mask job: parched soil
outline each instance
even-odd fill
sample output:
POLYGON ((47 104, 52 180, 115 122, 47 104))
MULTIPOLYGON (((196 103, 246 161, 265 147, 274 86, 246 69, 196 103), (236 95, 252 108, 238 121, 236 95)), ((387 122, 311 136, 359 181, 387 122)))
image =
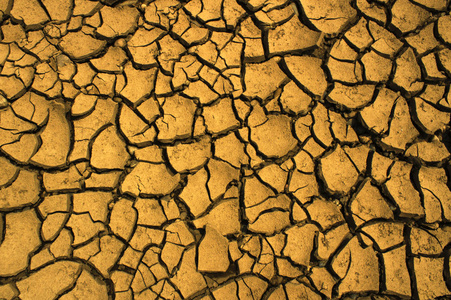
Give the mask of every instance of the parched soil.
POLYGON ((235 300, 353 299, 366 300, 411 299, 451 299, 451 195, 450 184, 451 118, 451 4, 446 0, 13 0, 0 1, 0 300, 83 299, 151 300, 156 299, 235 300))

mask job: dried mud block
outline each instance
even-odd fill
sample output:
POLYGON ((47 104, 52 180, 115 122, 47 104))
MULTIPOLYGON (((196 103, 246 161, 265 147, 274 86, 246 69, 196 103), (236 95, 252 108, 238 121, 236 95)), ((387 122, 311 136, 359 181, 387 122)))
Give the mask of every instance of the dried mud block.
POLYGON ((310 265, 310 258, 314 245, 314 241, 318 228, 314 225, 308 224, 303 226, 296 226, 289 229, 285 231, 287 236, 287 240, 286 245, 283 250, 283 254, 288 257, 297 264, 302 265, 306 267, 310 265))
POLYGON ((197 267, 199 271, 204 272, 226 272, 230 264, 228 256, 228 243, 227 239, 220 234, 213 228, 207 225, 205 229, 205 234, 199 245, 198 254, 198 263, 197 267))
POLYGON ((165 195, 170 193, 178 186, 180 179, 180 174, 173 174, 164 164, 154 164, 143 162, 139 162, 136 166, 125 178, 121 186, 121 191, 135 196, 142 195, 165 195), (160 178, 157 182, 154 178, 160 178))
POLYGON ((126 35, 131 32, 136 28, 139 12, 136 8, 124 6, 125 7, 111 7, 105 6, 100 10, 100 14, 102 19, 102 25, 96 29, 97 34, 109 38, 126 35))
POLYGON ((25 299, 29 298, 29 299, 41 297, 46 299, 50 299, 55 297, 71 286, 75 282, 77 277, 81 270, 82 265, 80 263, 69 261, 58 261, 43 268, 29 277, 17 282, 17 287, 20 293, 20 296, 25 299), (58 281, 54 280, 58 277, 58 281))
POLYGON ((441 69, 445 69, 443 70, 447 73, 448 77, 450 73, 451 75, 451 50, 447 48, 444 49, 438 52, 438 54, 439 60, 442 66, 441 69))
POLYGON ((372 185, 369 180, 365 180, 362 185, 359 189, 354 196, 350 205, 351 210, 355 224, 358 226, 373 219, 377 219, 381 218, 386 219, 394 219, 393 213, 389 205, 382 195, 378 188, 372 185))
POLYGON ((55 239, 59 234, 63 227, 66 223, 68 219, 68 213, 53 213, 48 215, 46 219, 43 221, 41 229, 41 235, 44 241, 51 241, 55 239))
POLYGON ((113 46, 108 48, 107 52, 101 57, 90 60, 95 69, 99 72, 108 72, 121 73, 126 62, 127 58, 125 51, 122 48, 113 46))
POLYGON ((175 96, 164 98, 162 107, 164 112, 163 117, 158 119, 155 123, 159 131, 157 138, 163 142, 170 142, 177 139, 185 139, 192 135, 192 127, 194 120, 194 114, 196 109, 196 105, 192 100, 176 94, 175 96))
POLYGON ((17 289, 14 285, 10 283, 11 284, 4 284, 0 285, 0 294, 7 300, 11 300, 15 298, 19 295, 19 291, 17 289))
POLYGON ((72 14, 72 10, 74 6, 74 4, 73 0, 66 1, 56 0, 44 0, 42 2, 45 7, 45 8, 53 21, 68 21, 70 18, 72 14))
POLYGON ((196 228, 201 228, 206 225, 210 225, 223 235, 234 234, 238 234, 241 230, 241 223, 240 225, 241 218, 239 212, 239 202, 237 198, 232 198, 219 201, 206 215, 201 217, 197 219, 193 222, 196 228))
POLYGON ((30 1, 24 0, 19 0, 13 2, 12 8, 10 13, 12 17, 16 20, 25 24, 25 26, 31 29, 36 29, 42 27, 44 23, 49 20, 47 13, 41 5, 39 1, 35 0, 30 1))
POLYGON ((251 63, 245 64, 245 76, 244 81, 246 89, 242 95, 252 98, 258 98, 262 100, 266 100, 288 79, 286 74, 280 69, 278 63, 281 59, 276 57, 265 62, 259 63, 251 63))
POLYGON ((319 195, 319 190, 318 183, 314 174, 305 174, 298 171, 294 171, 292 176, 288 184, 288 192, 294 194, 292 195, 302 203, 305 203, 311 200, 311 198, 319 195))
POLYGON ((211 141, 208 136, 204 136, 198 141, 192 143, 186 144, 179 144, 175 146, 167 147, 166 152, 167 150, 168 160, 171 165, 177 172, 181 173, 194 170, 199 169, 206 164, 207 160, 211 157, 211 141))
POLYGON ((91 151, 91 158, 90 162, 92 167, 99 169, 123 169, 129 158, 129 155, 126 149, 126 144, 120 137, 117 132, 117 128, 115 126, 111 126, 101 132, 94 140, 91 151))
POLYGON ((100 53, 106 45, 106 41, 96 39, 91 36, 79 31, 76 32, 70 32, 62 38, 59 44, 63 52, 67 54, 71 58, 77 60, 81 60, 93 57, 100 53))
POLYGON ((379 3, 374 2, 374 3, 369 2, 365 0, 357 0, 356 3, 357 8, 367 17, 370 19, 373 19, 381 22, 382 23, 386 23, 387 18, 387 14, 384 8, 384 6, 379 3))
POLYGON ((284 61, 289 71, 298 82, 304 87, 312 93, 320 97, 323 95, 327 87, 327 83, 325 74, 322 68, 322 63, 321 59, 315 57, 305 56, 296 56, 293 55, 289 56, 285 56, 284 61))
POLYGON ((413 2, 419 5, 423 6, 432 10, 435 10, 440 11, 445 10, 448 3, 446 0, 434 0, 432 1, 418 0, 413 1, 413 2))
POLYGON ((345 108, 350 109, 358 109, 364 107, 371 102, 375 88, 375 85, 362 84, 353 86, 349 86, 339 83, 335 83, 333 89, 329 95, 328 98, 332 103, 337 104, 345 108))
POLYGON ((416 276, 418 291, 419 299, 426 299, 433 298, 446 295, 449 295, 449 290, 448 290, 443 276, 444 260, 443 258, 436 258, 421 257, 417 258, 414 258, 414 265, 416 276))
POLYGON ((434 106, 419 97, 414 98, 416 118, 418 119, 419 124, 424 131, 429 134, 434 134, 438 130, 442 129, 443 130, 450 121, 450 116, 451 116, 449 112, 442 111, 438 109, 434 106))
POLYGON ((67 163, 67 159, 70 149, 70 142, 71 136, 69 123, 66 117, 66 106, 58 101, 52 101, 49 106, 49 117, 46 125, 40 135, 41 145, 31 159, 32 162, 37 165, 45 168, 58 167, 65 165, 67 163), (56 141, 53 139, 56 135, 60 138, 56 141))
POLYGON ((315 267, 313 268, 312 269, 312 273, 310 277, 313 282, 315 287, 324 295, 329 298, 332 298, 332 289, 336 282, 336 280, 325 267, 315 267))
POLYGON ((364 125, 369 129, 378 133, 385 133, 389 129, 390 115, 392 111, 392 108, 396 101, 400 96, 391 90, 389 89, 381 89, 378 93, 374 102, 370 105, 366 107, 360 112, 360 116, 362 120, 364 125))
POLYGON ((214 134, 219 134, 224 133, 239 127, 240 123, 236 118, 232 106, 232 100, 229 98, 225 98, 219 100, 210 106, 204 106, 203 109, 202 115, 204 118, 207 132, 214 134))
POLYGON ((357 12, 351 5, 350 1, 346 0, 327 1, 320 4, 314 1, 308 0, 299 0, 304 10, 306 15, 316 28, 325 33, 330 34, 335 34, 341 31, 357 16, 357 12))
POLYGON ((421 70, 416 60, 415 55, 412 49, 409 48, 395 61, 396 69, 394 74, 393 83, 400 87, 409 93, 414 94, 422 90, 424 84, 421 80, 421 70))
POLYGON ((160 226, 168 220, 165 215, 162 207, 159 201, 155 199, 146 199, 138 198, 133 205, 137 212, 137 222, 139 225, 152 226, 160 226))
MULTIPOLYGON (((153 68, 148 70, 142 70, 134 68, 131 62, 129 62, 124 65, 124 73, 127 79, 125 86, 118 91, 118 93, 130 101, 133 105, 137 105, 144 98, 148 96, 154 89, 155 80, 157 69, 153 68)), ((116 89, 118 87, 116 82, 116 89)))
POLYGON ((450 191, 447 185, 448 177, 444 169, 429 167, 421 167, 418 176, 424 199, 424 204, 426 217, 426 221, 431 223, 442 220, 442 215, 446 221, 451 218, 451 202, 450 191))
POLYGON ((1 276, 13 276, 27 269, 29 256, 32 252, 36 251, 41 244, 39 232, 41 222, 33 209, 29 209, 19 212, 15 212, 7 213, 5 217, 5 228, 7 228, 1 244, 0 245, 0 272, 1 276))
POLYGON ((328 61, 327 66, 331 74, 331 76, 334 81, 338 81, 352 84, 353 83, 357 83, 362 81, 362 67, 360 63, 356 62, 345 62, 337 60, 332 57, 330 57, 328 61))
POLYGON ((434 25, 435 24, 431 23, 420 30, 418 34, 412 35, 406 38, 407 43, 421 55, 426 54, 424 53, 429 52, 434 49, 440 45, 439 41, 435 38, 434 33, 434 25))
POLYGON ((436 230, 427 230, 416 227, 413 227, 410 233, 411 249, 412 253, 416 254, 433 255, 438 255, 443 252, 443 245, 449 241, 449 227, 439 228, 436 230))
POLYGON ((406 263, 406 247, 402 245, 402 247, 392 250, 383 254, 384 263, 386 278, 385 282, 387 287, 387 291, 391 294, 400 295, 407 297, 411 297, 410 275, 409 274, 406 263))
POLYGON ((318 46, 321 38, 321 33, 319 32, 313 31, 300 22, 299 18, 293 16, 292 18, 283 24, 269 30, 268 37, 269 53, 274 54, 279 54, 288 53, 294 51, 300 51, 309 49, 318 46))
POLYGON ((46 191, 50 192, 57 191, 78 191, 82 189, 82 176, 75 166, 71 166, 66 170, 61 172, 55 173, 51 173, 47 172, 43 174, 43 183, 46 191))
POLYGON ((393 117, 390 123, 389 128, 388 135, 382 138, 381 141, 388 149, 402 150, 401 151, 405 150, 407 144, 411 143, 419 134, 418 130, 416 128, 413 124, 410 113, 407 101, 401 97, 396 100, 396 102, 394 105, 393 117))
POLYGON ((340 146, 337 146, 335 150, 328 155, 321 159, 320 168, 322 175, 324 181, 328 189, 333 193, 338 193, 345 194, 349 192, 356 182, 358 178, 358 171, 355 167, 353 163, 347 155, 340 146))
POLYGON ((92 112, 95 108, 97 101, 98 97, 95 95, 91 95, 80 93, 75 98, 73 104, 71 108, 71 114, 76 117, 86 115, 92 112))
POLYGON ((288 113, 303 114, 307 113, 310 106, 312 102, 312 98, 306 93, 296 85, 294 81, 290 81, 289 83, 284 86, 279 100, 281 104, 284 111, 288 113))
MULTIPOLYGON (((22 169, 13 175, 9 176, 8 180, 3 187, 0 188, 0 210, 10 210, 32 205, 39 201, 41 189, 37 173, 22 169)), ((8 165, 2 163, 2 168, 5 167, 4 175, 7 171, 8 165)))
POLYGON ((142 114, 138 114, 139 110, 142 106, 147 106, 147 110, 151 115, 155 114, 157 117, 159 113, 157 103, 152 99, 148 99, 141 104, 137 110, 132 110, 131 108, 124 104, 121 106, 119 118, 119 128, 125 136, 127 141, 131 144, 136 145, 139 147, 150 146, 154 141, 156 137, 157 133, 154 127, 148 124, 148 120, 142 117, 142 114))
POLYGON ((232 132, 224 136, 219 138, 215 140, 215 156, 229 163, 234 167, 238 168, 242 165, 246 165, 249 164, 249 158, 245 151, 245 145, 237 137, 233 132, 232 132))
POLYGON ((67 299, 79 298, 92 297, 101 300, 105 300, 109 298, 108 293, 108 289, 106 284, 93 276, 89 271, 83 270, 77 280, 73 289, 69 293, 65 294, 61 297, 62 300, 67 299))
POLYGON ((347 39, 340 39, 333 45, 330 51, 330 55, 334 58, 340 60, 353 61, 357 59, 358 53, 352 48, 351 47, 346 40, 347 39))
POLYGON ((314 199, 312 203, 306 206, 306 210, 307 210, 312 220, 313 221, 319 224, 322 230, 327 230, 336 225, 340 223, 345 222, 339 207, 334 203, 326 200, 320 199, 314 199))
POLYGON ((316 257, 321 260, 329 260, 331 256, 345 240, 349 238, 350 233, 349 228, 346 223, 332 229, 325 233, 319 233, 318 240, 318 246, 317 253, 315 253, 316 257))
POLYGON ((365 76, 368 81, 373 82, 384 82, 388 81, 392 71, 392 61, 378 54, 374 51, 371 51, 362 56, 361 61, 364 67, 365 71, 365 76))
POLYGON ((414 187, 410 179, 410 174, 412 169, 412 165, 408 163, 400 161, 396 161, 389 173, 390 179, 384 184, 388 191, 388 192, 399 208, 400 216, 406 216, 416 218, 424 216, 424 209, 421 204, 420 196, 418 192, 414 187))
POLYGON ((67 226, 72 229, 73 235, 74 235, 73 246, 75 246, 85 242, 92 238, 100 232, 105 231, 105 226, 100 222, 94 222, 88 213, 81 214, 72 214, 67 223, 67 226))
POLYGON ((0 175, 0 186, 4 187, 3 186, 11 184, 17 177, 19 173, 19 169, 18 167, 11 163, 11 161, 6 158, 2 157, 0 157, 0 163, 2 167, 3 171, 0 175))
MULTIPOLYGON (((451 17, 448 15, 447 15, 440 17, 437 21, 437 29, 440 36, 446 44, 451 44, 451 35, 447 29, 448 28, 451 26, 451 17)), ((441 1, 436 1, 439 2, 441 1)))
POLYGON ((368 22, 365 18, 361 18, 357 23, 346 32, 345 37, 354 47, 358 48, 359 51, 362 51, 368 47, 374 41, 368 30, 368 22))
POLYGON ((296 147, 297 141, 293 136, 291 130, 291 123, 289 118, 283 115, 270 115, 265 123, 250 127, 250 139, 257 145, 257 149, 263 153, 266 157, 280 157, 286 155, 296 147))
POLYGON ((337 255, 332 262, 332 269, 343 279, 338 287, 338 293, 341 295, 348 292, 360 292, 379 291, 379 262, 375 252, 371 246, 363 247, 360 245, 357 238, 353 238, 337 255))
POLYGON ((398 0, 393 6, 391 11, 393 15, 391 23, 399 30, 404 34, 408 32, 412 31, 424 24, 424 23, 431 15, 428 11, 419 6, 414 4, 407 0, 398 0))
POLYGON ((187 179, 187 183, 183 190, 179 196, 186 204, 192 214, 196 217, 203 213, 211 203, 209 195, 209 191, 207 189, 208 174, 205 169, 201 169, 194 174, 188 175, 187 179))
POLYGON ((195 263, 196 250, 194 248, 185 251, 182 258, 181 264, 179 269, 173 278, 172 281, 174 284, 180 291, 183 297, 189 297, 206 287, 207 287, 205 279, 196 269, 196 261, 195 263))
POLYGON ((431 142, 423 141, 418 142, 414 144, 406 150, 406 156, 412 156, 417 157, 426 162, 440 162, 448 158, 450 154, 445 144, 441 142, 436 136, 431 142))
POLYGON ((328 147, 332 145, 333 139, 332 134, 330 130, 331 125, 327 109, 322 104, 318 104, 316 108, 314 109, 312 114, 314 122, 312 129, 312 134, 317 138, 322 147, 328 147))
POLYGON ((376 222, 362 227, 362 231, 371 237, 372 241, 383 251, 400 244, 404 242, 404 235, 403 237, 404 226, 402 223, 386 222, 376 222))
POLYGON ((155 41, 161 37, 164 33, 164 31, 158 28, 153 28, 150 30, 140 27, 136 31, 131 38, 127 43, 127 47, 131 54, 134 62, 138 65, 142 67, 147 68, 156 66, 156 57, 158 54, 158 46, 155 41))

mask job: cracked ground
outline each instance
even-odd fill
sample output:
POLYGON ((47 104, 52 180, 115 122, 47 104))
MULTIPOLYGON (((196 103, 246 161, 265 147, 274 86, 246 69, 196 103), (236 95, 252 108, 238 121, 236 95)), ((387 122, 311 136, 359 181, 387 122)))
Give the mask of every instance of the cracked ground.
POLYGON ((369 300, 412 299, 451 299, 451 193, 450 189, 451 111, 451 4, 446 0, 105 0, 0 0, 0 299, 14 300, 69 299, 117 300, 178 299, 208 300, 351 299, 369 300))

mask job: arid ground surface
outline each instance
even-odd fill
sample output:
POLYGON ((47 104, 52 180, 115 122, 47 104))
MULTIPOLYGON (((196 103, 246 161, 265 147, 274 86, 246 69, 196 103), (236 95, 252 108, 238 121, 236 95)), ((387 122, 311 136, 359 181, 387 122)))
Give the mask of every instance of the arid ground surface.
POLYGON ((0 61, 0 300, 89 299, 147 300, 152 299, 253 300, 334 299, 451 299, 451 193, 450 189, 451 111, 451 5, 448 0, 101 0, 0 0, 1 37, 0 61))

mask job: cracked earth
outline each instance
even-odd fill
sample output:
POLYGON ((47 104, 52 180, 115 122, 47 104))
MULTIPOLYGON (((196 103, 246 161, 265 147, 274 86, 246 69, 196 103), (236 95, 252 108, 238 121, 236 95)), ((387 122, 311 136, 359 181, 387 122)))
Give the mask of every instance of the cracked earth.
POLYGON ((448 0, 145 0, 0 0, 1 37, 0 61, 0 299, 119 299, 286 300, 301 299, 451 299, 451 193, 450 189, 451 109, 451 5, 448 0))

